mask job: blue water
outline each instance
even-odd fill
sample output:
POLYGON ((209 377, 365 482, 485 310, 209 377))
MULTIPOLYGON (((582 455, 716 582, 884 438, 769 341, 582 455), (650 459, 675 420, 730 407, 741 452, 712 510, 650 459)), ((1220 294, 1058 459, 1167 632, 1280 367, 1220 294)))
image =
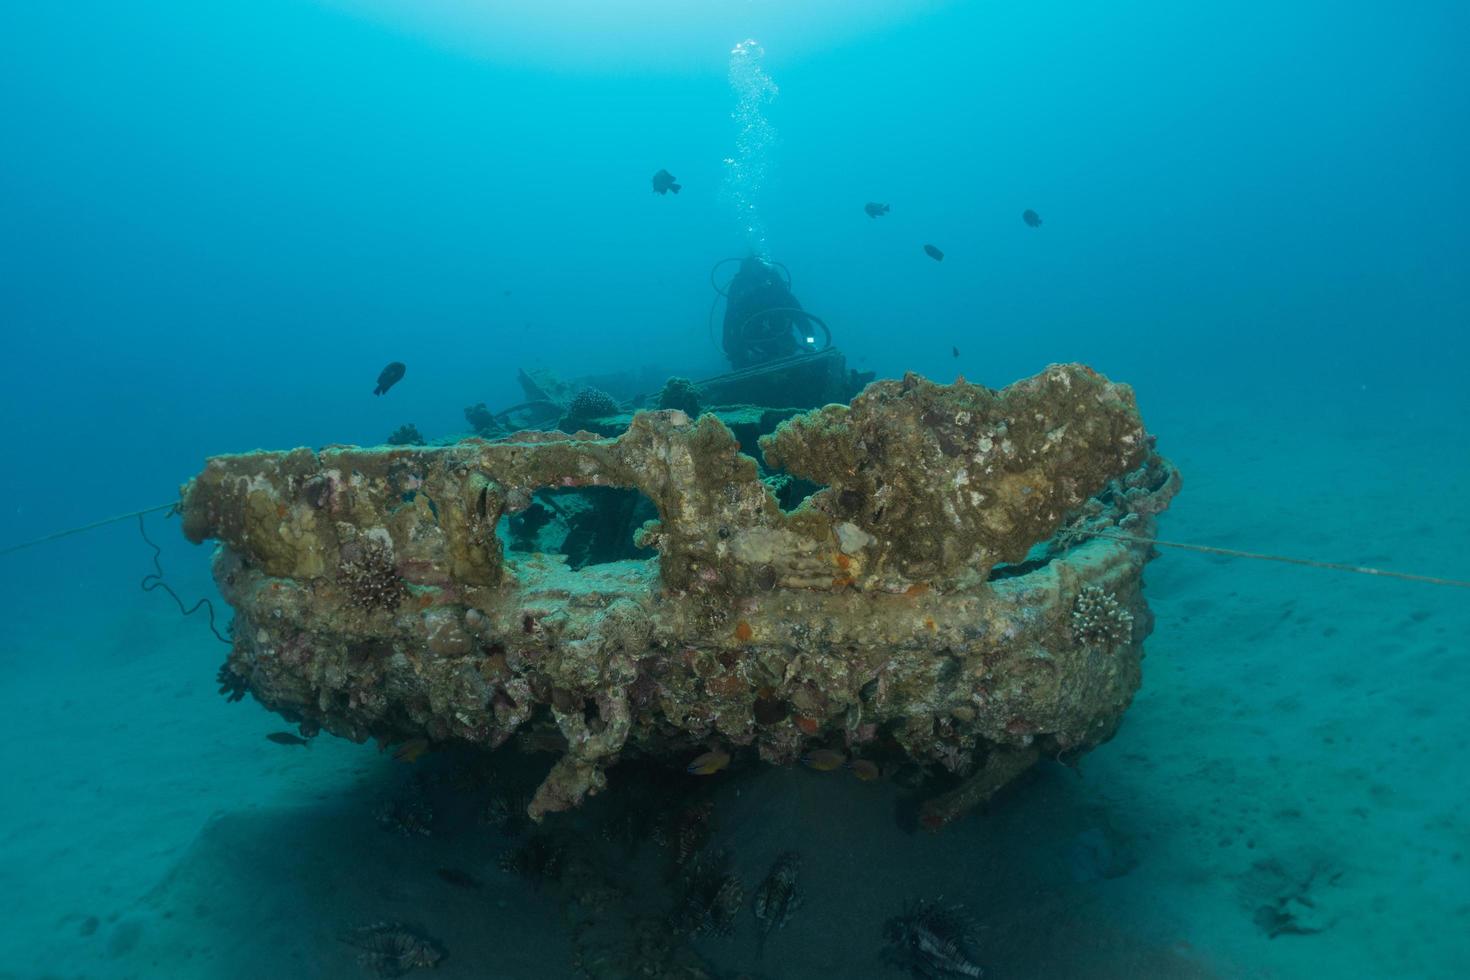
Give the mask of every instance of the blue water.
MULTIPOLYGON (((217 5, 160 0, 151 4, 10 4, 0 11, 0 416, 6 441, 0 546, 169 501, 209 454, 338 442, 376 444, 406 421, 434 439, 464 431, 463 406, 517 402, 516 367, 548 366, 567 377, 622 369, 705 376, 725 367, 707 334, 711 264, 756 249, 789 266, 796 293, 859 369, 1001 386, 1056 361, 1080 361, 1135 387, 1144 419, 1187 480, 1162 530, 1171 539, 1470 579, 1470 346, 1469 9, 1462 3, 770 3, 487 4, 345 0, 217 5), (732 47, 749 38, 765 90, 732 75, 732 47), (383 399, 368 394, 387 360, 407 363, 406 379, 383 399), (678 175, 679 196, 649 193, 659 167, 678 175)), ((1157 615, 1141 692, 1116 740, 1089 756, 1084 780, 1049 770, 992 811, 932 839, 902 834, 883 800, 772 772, 727 801, 726 832, 763 863, 785 834, 808 854, 809 902, 759 961, 746 957, 751 932, 699 948, 720 975, 883 977, 881 923, 912 897, 945 894, 980 912, 981 958, 992 977, 1460 977, 1470 970, 1470 824, 1465 815, 1469 606, 1465 590, 1171 552, 1149 568, 1147 596, 1157 615), (1271 936, 1254 913, 1301 886, 1320 932, 1271 936)), ((496 878, 494 895, 424 891, 410 850, 392 849, 366 816, 392 765, 370 748, 320 738, 308 753, 263 742, 281 723, 252 703, 226 705, 211 685, 223 647, 137 581, 152 565, 133 523, 125 522, 0 557, 4 623, 0 821, 0 978, 365 976, 334 937, 392 891, 430 932, 478 921, 484 941, 454 950, 435 976, 576 977, 556 896, 496 878)), ((149 519, 172 584, 188 599, 212 594, 207 558, 158 513, 149 519)))

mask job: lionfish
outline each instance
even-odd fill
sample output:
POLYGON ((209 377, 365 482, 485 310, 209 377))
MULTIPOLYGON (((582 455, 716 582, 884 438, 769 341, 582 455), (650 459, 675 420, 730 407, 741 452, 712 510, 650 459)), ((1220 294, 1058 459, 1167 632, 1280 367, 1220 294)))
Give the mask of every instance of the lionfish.
POLYGON ((560 878, 566 848, 543 833, 531 837, 518 847, 500 854, 497 864, 502 871, 519 875, 526 878, 537 887, 545 880, 555 881, 560 878))
POLYGON ((760 925, 759 945, 763 949, 766 938, 772 930, 782 928, 791 916, 801 906, 802 896, 798 889, 798 875, 801 864, 801 856, 797 852, 789 851, 780 855, 770 871, 757 890, 754 899, 754 914, 760 925))
POLYGON ((683 895, 670 923, 675 930, 694 934, 709 933, 719 936, 728 936, 732 932, 737 915, 744 902, 743 886, 738 877, 729 871, 730 857, 729 852, 722 849, 695 857, 686 868, 682 883, 683 895))
POLYGON ((384 978, 397 978, 416 968, 433 968, 444 956, 444 951, 437 943, 396 922, 380 922, 354 929, 339 938, 343 942, 362 950, 357 959, 363 967, 384 978))
POLYGON ((907 908, 903 914, 888 920, 883 930, 889 945, 884 952, 885 958, 899 967, 907 968, 913 977, 923 980, 948 980, 952 978, 980 978, 984 972, 973 960, 971 950, 973 943, 970 919, 962 905, 942 906, 938 903, 919 900, 907 908))

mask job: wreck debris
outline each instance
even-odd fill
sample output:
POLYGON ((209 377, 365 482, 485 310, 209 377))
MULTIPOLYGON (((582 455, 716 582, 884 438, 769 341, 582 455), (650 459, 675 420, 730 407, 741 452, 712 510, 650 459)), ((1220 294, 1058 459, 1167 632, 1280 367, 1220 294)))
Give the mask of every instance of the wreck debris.
POLYGON ((339 938, 343 942, 361 950, 357 960, 366 969, 381 978, 398 978, 417 968, 433 968, 444 956, 444 951, 438 943, 399 923, 393 922, 379 922, 354 929, 339 938))
POLYGON ((834 745, 960 782, 944 807, 946 822, 1042 756, 1075 758, 1111 737, 1140 682, 1141 645, 1153 626, 1139 587, 1149 546, 1096 535, 1110 526, 1147 538, 1180 484, 1176 470, 1153 451, 1129 390, 1080 365, 1060 365, 998 391, 965 382, 939 386, 916 376, 871 384, 849 404, 752 416, 770 422, 753 457, 758 428, 736 434, 714 413, 638 412, 615 438, 537 431, 435 447, 336 447, 215 457, 182 491, 183 530, 193 540, 217 539, 216 582, 237 613, 232 652, 219 679, 230 694, 246 688, 269 709, 357 741, 377 738, 489 749, 530 739, 557 758, 526 808, 531 819, 575 806, 607 785, 607 768, 633 755, 684 765, 711 745, 785 766, 834 745), (641 492, 656 512, 635 539, 657 557, 571 566, 560 556, 504 549, 495 529, 502 516, 527 510, 545 489, 574 493, 611 487, 641 492), (767 487, 774 468, 814 492, 788 512, 767 487), (1087 528, 1062 545, 1052 538, 1063 524, 1087 528))
POLYGON ((1039 753, 1034 747, 1012 748, 999 746, 991 750, 982 766, 953 789, 924 801, 920 809, 919 822, 926 830, 937 831, 961 815, 983 804, 1037 761, 1039 753))
POLYGON ((907 908, 903 914, 888 920, 883 931, 889 944, 883 951, 884 959, 898 967, 908 969, 912 976, 921 980, 945 980, 949 978, 980 978, 984 971, 974 962, 972 928, 968 912, 960 905, 945 906, 935 902, 920 900, 907 908))

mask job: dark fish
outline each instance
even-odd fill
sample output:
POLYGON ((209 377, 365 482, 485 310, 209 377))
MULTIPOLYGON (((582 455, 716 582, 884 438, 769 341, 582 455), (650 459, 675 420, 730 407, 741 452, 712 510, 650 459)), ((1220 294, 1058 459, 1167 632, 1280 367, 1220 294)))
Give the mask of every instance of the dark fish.
POLYGON ((382 371, 379 376, 377 386, 373 393, 378 396, 385 393, 404 376, 406 368, 402 362, 390 362, 382 371))
POLYGON ((682 186, 676 182, 676 178, 666 170, 660 169, 652 178, 653 191, 661 195, 671 191, 677 195, 682 186))
POLYGON ((277 744, 286 745, 309 745, 309 740, 288 732, 274 732, 265 736, 268 740, 277 744))
POLYGON ((981 978, 985 972, 974 962, 973 949, 974 945, 973 928, 967 912, 961 905, 943 906, 934 902, 920 901, 906 909, 904 914, 888 920, 884 927, 884 933, 889 945, 884 951, 884 959, 894 966, 907 969, 915 977, 940 978, 981 978))
POLYGON ((771 931, 784 927, 791 916, 802 905, 802 896, 798 886, 798 878, 801 865, 801 856, 795 852, 784 852, 778 859, 757 890, 754 900, 754 914, 760 925, 758 948, 763 952, 765 941, 771 931))
POLYGON ((867 202, 864 207, 865 212, 870 218, 874 218, 885 215, 889 212, 890 208, 888 204, 873 202, 867 202))
POLYGON ((925 253, 930 257, 936 261, 942 261, 944 257, 944 253, 938 248, 930 244, 925 244, 923 247, 925 253))
POLYGON ((483 887, 483 882, 476 877, 466 872, 454 868, 440 867, 436 869, 436 874, 444 881, 457 887, 472 889, 477 889, 483 887))
POLYGON ((1025 224, 1032 228, 1037 228, 1041 226, 1043 222, 1040 216, 1034 210, 1028 209, 1023 212, 1022 217, 1025 224))
POLYGON ((952 347, 952 353, 955 358, 957 358, 961 355, 957 347, 952 347))

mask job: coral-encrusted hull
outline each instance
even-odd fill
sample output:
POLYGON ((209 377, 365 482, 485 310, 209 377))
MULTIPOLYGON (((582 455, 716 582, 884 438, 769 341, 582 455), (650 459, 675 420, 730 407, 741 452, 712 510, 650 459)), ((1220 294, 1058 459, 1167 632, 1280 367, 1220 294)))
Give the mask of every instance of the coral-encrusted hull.
POLYGON ((193 540, 220 539, 215 576, 236 613, 235 642, 221 687, 249 691, 281 715, 354 739, 454 741, 495 748, 515 734, 562 755, 528 807, 533 816, 571 806, 606 783, 605 771, 628 746, 684 764, 714 743, 785 765, 835 740, 873 760, 909 760, 960 776, 959 786, 925 810, 925 824, 936 827, 986 797, 1040 755, 1073 757, 1111 736, 1140 681, 1141 644, 1151 623, 1139 589, 1148 547, 1096 536, 1112 526, 1146 537, 1179 485, 1175 470, 1151 452, 1129 390, 1076 365, 1058 367, 999 392, 963 383, 941 387, 915 377, 870 385, 854 402, 793 417, 762 441, 768 463, 826 486, 793 513, 783 511, 730 431, 710 414, 694 422, 681 411, 640 413, 618 439, 536 432, 442 447, 339 448, 217 457, 183 491, 184 530, 193 540), (570 569, 553 555, 506 556, 494 528, 503 513, 527 508, 539 487, 632 486, 649 497, 660 515, 640 536, 659 558, 570 569))

